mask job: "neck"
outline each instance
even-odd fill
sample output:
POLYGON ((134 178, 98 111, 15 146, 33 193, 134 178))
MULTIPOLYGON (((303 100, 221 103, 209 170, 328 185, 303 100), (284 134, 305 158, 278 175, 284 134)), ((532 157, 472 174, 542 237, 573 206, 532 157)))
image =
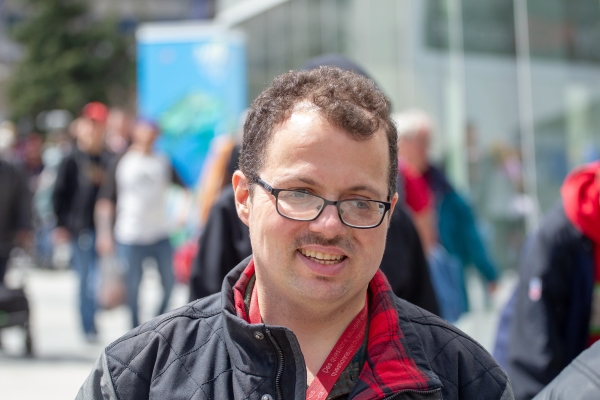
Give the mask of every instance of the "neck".
POLYGON ((94 145, 86 146, 78 142, 77 143, 77 148, 84 153, 86 153, 93 156, 99 155, 102 151, 104 146, 100 145, 94 145))
POLYGON ((147 145, 132 143, 130 147, 130 150, 134 150, 141 153, 146 154, 151 154, 152 152, 152 147, 151 145, 147 145))
POLYGON ((331 351, 348 326, 364 307, 366 296, 366 289, 350 299, 346 299, 342 304, 328 304, 324 306, 323 302, 312 306, 304 302, 290 302, 289 299, 265 289, 257 280, 257 290, 259 306, 262 319, 266 324, 284 326, 293 331, 300 345, 307 369, 307 385, 311 383, 331 351))

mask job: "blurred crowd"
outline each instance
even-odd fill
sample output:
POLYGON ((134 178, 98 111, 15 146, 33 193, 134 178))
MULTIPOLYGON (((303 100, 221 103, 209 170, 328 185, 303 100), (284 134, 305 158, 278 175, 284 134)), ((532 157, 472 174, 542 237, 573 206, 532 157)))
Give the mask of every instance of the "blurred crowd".
MULTIPOLYGON (((97 340, 98 330, 95 320, 96 310, 126 304, 131 311, 131 327, 139 326, 138 297, 145 260, 153 259, 161 279, 163 294, 156 315, 166 311, 175 281, 189 284, 190 301, 218 292, 226 273, 251 254, 248 228, 237 217, 231 179, 239 158, 243 117, 238 132, 214 138, 195 190, 187 190, 167 157, 156 149, 161 128, 152 120, 93 101, 64 129, 18 136, 14 125, 5 121, 0 127, 0 282, 3 282, 13 248, 26 248, 39 268, 56 269, 72 268, 77 273, 79 285, 78 301, 82 331, 89 342, 97 340), (183 240, 173 240, 173 231, 188 223, 194 219, 183 240), (180 188, 175 208, 171 195, 174 186, 180 188)), ((503 314, 495 356, 510 375, 517 398, 531 398, 562 371, 571 361, 600 338, 600 221, 599 212, 600 164, 592 163, 570 175, 562 190, 562 200, 514 258, 521 280, 503 314)), ((432 118, 421 110, 408 110, 394 115, 398 129, 399 177, 398 192, 402 201, 394 211, 381 267, 397 295, 454 323, 470 308, 464 279, 466 268, 475 267, 489 294, 494 292, 500 274, 470 200, 455 189, 440 167, 430 160, 433 132, 432 118)), ((518 155, 505 149, 498 149, 498 165, 513 191, 521 178, 518 155)), ((332 56, 309 61, 304 68, 333 65, 367 75, 360 67, 342 57, 332 56)), ((508 207, 503 193, 485 193, 487 207, 508 207)))

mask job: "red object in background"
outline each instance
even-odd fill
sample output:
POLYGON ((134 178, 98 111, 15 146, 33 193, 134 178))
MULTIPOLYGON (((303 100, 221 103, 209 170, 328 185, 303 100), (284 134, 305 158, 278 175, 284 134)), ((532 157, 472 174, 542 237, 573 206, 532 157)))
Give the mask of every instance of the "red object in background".
POLYGON ((424 177, 415 169, 411 166, 404 162, 399 162, 399 172, 402 178, 405 198, 404 201, 411 210, 417 214, 425 210, 433 205, 433 196, 424 177))
POLYGON ((108 117, 109 111, 107 106, 103 103, 94 101, 87 104, 83 107, 82 112, 82 116, 101 123, 106 123, 108 117))
POLYGON ((177 248, 174 253, 173 258, 173 266, 175 278, 178 283, 188 284, 190 278, 192 265, 193 261, 197 254, 199 249, 198 240, 190 240, 177 248))

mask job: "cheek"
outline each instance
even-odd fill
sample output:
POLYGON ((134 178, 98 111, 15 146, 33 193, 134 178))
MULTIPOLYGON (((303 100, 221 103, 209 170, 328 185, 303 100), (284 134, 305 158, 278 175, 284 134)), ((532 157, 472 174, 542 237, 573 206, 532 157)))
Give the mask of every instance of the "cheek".
POLYGON ((369 231, 370 235, 366 235, 367 237, 362 240, 363 246, 363 251, 367 252, 367 256, 370 260, 370 262, 374 263, 378 267, 381 261, 385 247, 387 228, 384 223, 379 227, 375 228, 376 232, 370 232, 369 231))
POLYGON ((250 208, 250 230, 253 248, 264 248, 265 251, 273 251, 277 248, 283 247, 289 240, 288 236, 289 224, 286 224, 287 220, 279 215, 276 210, 274 205, 267 201, 253 203, 250 208))

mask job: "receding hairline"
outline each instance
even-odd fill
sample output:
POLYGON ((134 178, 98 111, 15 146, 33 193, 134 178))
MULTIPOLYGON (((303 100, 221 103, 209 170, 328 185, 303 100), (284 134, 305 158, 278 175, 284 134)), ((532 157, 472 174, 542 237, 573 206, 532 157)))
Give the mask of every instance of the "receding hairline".
MULTIPOLYGON (((335 128, 353 140, 359 142, 371 140, 375 140, 378 135, 381 135, 387 146, 387 134, 385 124, 381 125, 378 129, 368 135, 362 136, 358 136, 329 120, 322 109, 307 99, 305 99, 298 102, 297 104, 290 108, 291 112, 286 116, 284 120, 272 126, 265 144, 264 157, 260 164, 260 168, 257 172, 260 174, 267 163, 267 159, 271 146, 276 134, 281 131, 285 124, 290 121, 293 115, 297 113, 314 113, 319 118, 321 123, 327 124, 335 128)), ((384 152, 388 162, 388 171, 392 161, 389 156, 389 152, 386 147, 384 152)), ((377 193, 376 189, 365 186, 370 192, 377 193)), ((393 196, 392 192, 389 197, 393 196)), ((386 180, 390 178, 388 176, 386 180)))
MULTIPOLYGON (((356 141, 363 141, 372 138, 380 129, 386 135, 386 126, 379 126, 377 130, 373 131, 371 134, 358 136, 328 118, 323 108, 317 105, 308 98, 305 98, 298 101, 284 114, 283 119, 272 126, 268 132, 268 139, 266 143, 266 147, 273 140, 274 134, 282 128, 292 117, 296 113, 316 113, 323 123, 324 122, 339 129, 356 141)), ((363 111, 373 117, 378 118, 377 115, 367 110, 363 110, 363 111)))

